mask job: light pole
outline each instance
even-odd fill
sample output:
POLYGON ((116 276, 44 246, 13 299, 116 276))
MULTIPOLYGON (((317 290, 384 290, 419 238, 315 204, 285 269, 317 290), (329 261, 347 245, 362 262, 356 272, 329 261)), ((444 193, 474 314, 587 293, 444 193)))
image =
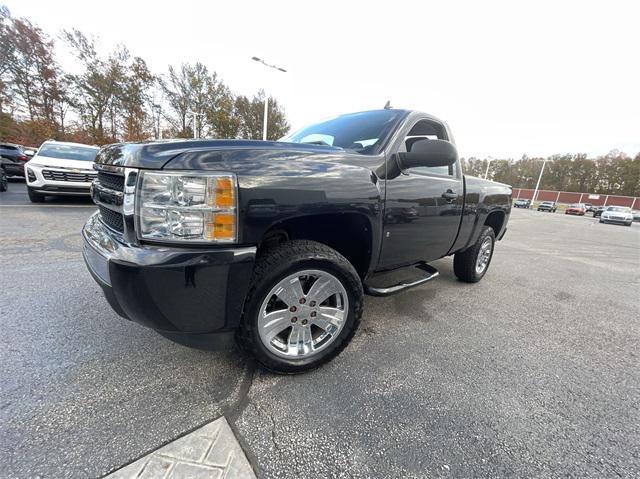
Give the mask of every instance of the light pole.
POLYGON ((157 116, 158 139, 162 139, 161 120, 161 105, 159 104, 154 104, 152 105, 155 110, 156 110, 157 116))
MULTIPOLYGON (((267 139, 268 109, 268 96, 265 92, 264 110, 263 121, 263 140, 266 141, 267 139)), ((270 68, 286 73, 288 71, 285 69, 272 64, 267 63, 262 59, 253 55, 252 60, 253 60, 262 64, 270 68)))
POLYGON ((542 159, 543 163, 537 182, 532 199, 531 204, 532 207, 538 193, 538 191, 541 180, 546 163, 549 160, 545 159, 542 159))
POLYGON ((484 176, 484 179, 487 179, 490 166, 491 161, 495 160, 491 157, 488 157, 487 160, 487 165, 484 176))
POLYGON ((188 111, 187 113, 192 115, 193 117, 193 138, 197 140, 197 117, 205 115, 201 113, 197 113, 193 111, 188 111))

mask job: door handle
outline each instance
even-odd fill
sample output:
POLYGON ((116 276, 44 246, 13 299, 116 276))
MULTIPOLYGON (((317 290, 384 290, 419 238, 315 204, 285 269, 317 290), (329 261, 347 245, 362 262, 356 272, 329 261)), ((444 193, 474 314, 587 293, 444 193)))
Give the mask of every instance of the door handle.
POLYGON ((457 199, 458 198, 458 194, 450 190, 448 190, 442 194, 442 198, 444 198, 447 202, 451 202, 457 199))

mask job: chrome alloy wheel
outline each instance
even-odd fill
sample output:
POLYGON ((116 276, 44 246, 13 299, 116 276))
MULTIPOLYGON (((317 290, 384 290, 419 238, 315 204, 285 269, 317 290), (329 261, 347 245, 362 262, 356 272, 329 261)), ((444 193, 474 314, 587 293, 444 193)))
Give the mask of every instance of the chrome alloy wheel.
POLYGON ((488 264, 491 257, 493 246, 493 242, 490 237, 486 237, 482 243, 479 250, 476 262, 475 268, 476 274, 482 274, 486 268, 488 264))
POLYGON ((259 335, 262 342, 270 352, 280 357, 291 359, 305 359, 314 355, 329 346, 338 336, 346 321, 349 309, 349 303, 347 293, 341 282, 334 276, 326 271, 316 270, 304 270, 288 276, 276 284, 266 296, 259 310, 258 327, 259 335))

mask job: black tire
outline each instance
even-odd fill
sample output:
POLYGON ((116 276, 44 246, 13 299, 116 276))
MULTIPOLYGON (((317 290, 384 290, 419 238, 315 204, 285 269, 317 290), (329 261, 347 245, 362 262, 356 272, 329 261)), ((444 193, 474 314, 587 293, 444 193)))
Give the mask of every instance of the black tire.
POLYGON ((28 196, 31 202, 34 203, 43 203, 45 200, 45 195, 43 195, 32 190, 32 188, 28 188, 28 196))
POLYGON ((454 257, 454 273, 459 280, 466 282, 474 283, 480 281, 486 273, 490 265, 495 247, 495 234, 492 228, 488 226, 484 226, 479 237, 474 245, 464 251, 456 253, 454 257), (487 263, 481 272, 476 271, 476 263, 483 244, 487 237, 491 239, 491 252, 487 263))
POLYGON ((8 187, 8 180, 6 175, 4 171, 0 169, 0 192, 4 192, 7 191, 8 187))
POLYGON ((361 280, 352 264, 338 252, 323 244, 312 241, 296 240, 286 242, 266 252, 257 260, 246 300, 242 320, 236 336, 239 346, 255 357, 260 364, 271 371, 284 374, 296 374, 316 368, 329 361, 339 354, 351 340, 359 325, 363 309, 363 290, 361 280), (283 358, 270 351, 261 339, 258 329, 258 318, 263 301, 276 284, 291 274, 308 269, 325 271, 337 278, 346 291, 349 303, 345 322, 338 334, 326 348, 307 358, 283 358))

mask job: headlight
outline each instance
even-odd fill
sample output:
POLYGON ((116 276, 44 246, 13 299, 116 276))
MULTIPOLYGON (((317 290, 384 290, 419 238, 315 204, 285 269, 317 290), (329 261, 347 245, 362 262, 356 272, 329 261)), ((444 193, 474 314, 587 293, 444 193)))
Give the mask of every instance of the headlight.
POLYGON ((137 224, 140 238, 158 241, 179 241, 207 243, 231 243, 237 241, 237 200, 236 177, 231 174, 214 174, 208 175, 188 173, 146 172, 142 171, 136 204, 137 224))

